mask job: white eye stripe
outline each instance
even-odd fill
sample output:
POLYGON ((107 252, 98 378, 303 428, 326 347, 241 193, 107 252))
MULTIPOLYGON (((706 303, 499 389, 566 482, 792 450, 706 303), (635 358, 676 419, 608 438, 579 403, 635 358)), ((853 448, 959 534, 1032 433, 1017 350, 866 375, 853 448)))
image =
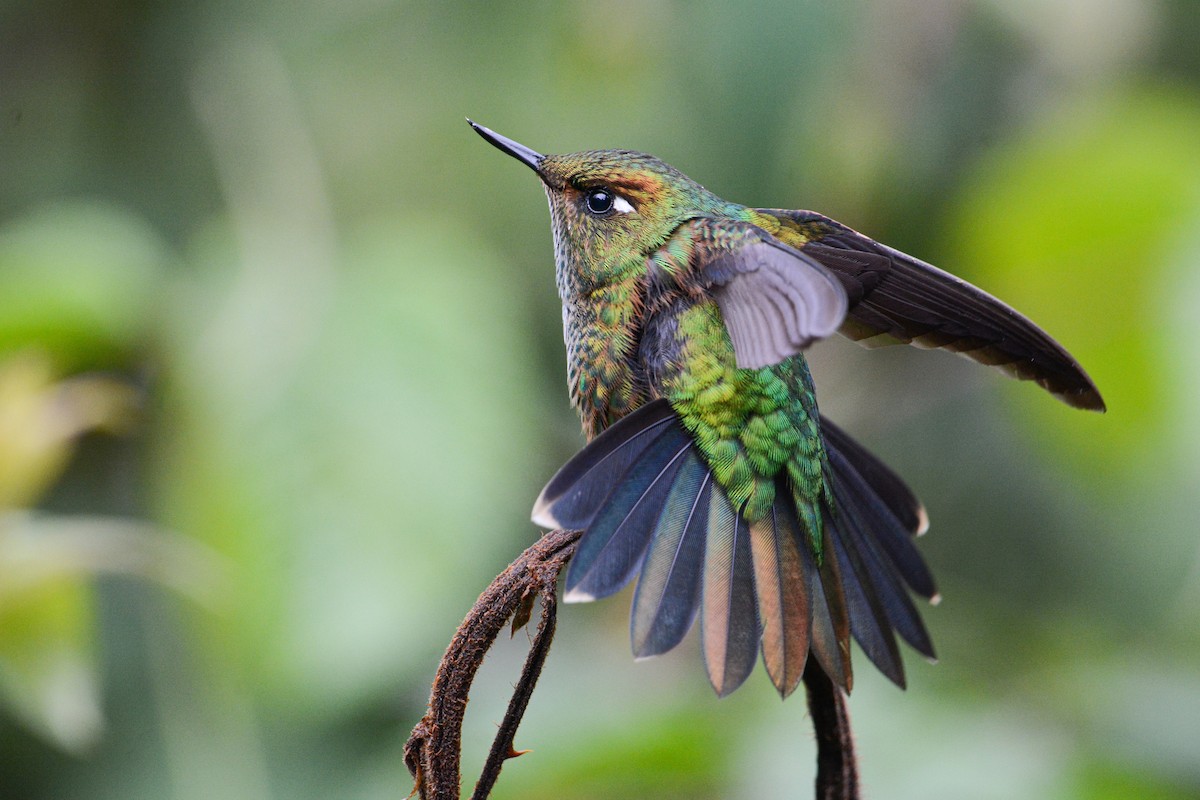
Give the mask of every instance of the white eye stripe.
POLYGON ((613 194, 613 210, 623 214, 633 212, 634 208, 627 200, 619 195, 613 194))

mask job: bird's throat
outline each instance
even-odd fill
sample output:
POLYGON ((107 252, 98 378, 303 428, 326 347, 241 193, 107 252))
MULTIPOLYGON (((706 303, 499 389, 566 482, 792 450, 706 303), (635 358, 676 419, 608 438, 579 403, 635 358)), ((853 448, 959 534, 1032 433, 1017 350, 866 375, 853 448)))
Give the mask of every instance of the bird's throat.
POLYGON ((564 299, 564 335, 567 351, 569 388, 572 403, 579 413, 585 434, 591 439, 610 424, 647 401, 647 386, 637 357, 646 288, 644 275, 631 275, 625 279, 599 287, 582 295, 569 296, 564 299))

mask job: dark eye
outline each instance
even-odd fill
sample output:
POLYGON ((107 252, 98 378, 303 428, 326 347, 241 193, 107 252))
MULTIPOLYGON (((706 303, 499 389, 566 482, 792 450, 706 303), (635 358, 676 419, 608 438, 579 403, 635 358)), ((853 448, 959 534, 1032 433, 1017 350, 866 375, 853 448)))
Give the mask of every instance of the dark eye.
POLYGON ((614 205, 614 195, 608 191, 603 189, 593 189, 587 195, 585 200, 588 211, 595 215, 602 215, 611 211, 614 205))

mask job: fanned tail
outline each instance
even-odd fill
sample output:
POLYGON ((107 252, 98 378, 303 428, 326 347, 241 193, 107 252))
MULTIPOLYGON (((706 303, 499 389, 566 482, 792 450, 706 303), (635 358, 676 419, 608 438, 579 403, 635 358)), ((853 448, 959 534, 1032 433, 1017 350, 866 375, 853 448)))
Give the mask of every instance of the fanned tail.
POLYGON ((810 653, 837 684, 848 691, 853 683, 848 642, 853 635, 869 658, 895 683, 905 685, 895 633, 928 658, 933 658, 933 646, 908 592, 936 599, 934 583, 912 540, 927 525, 923 508, 898 476, 834 425, 822 420, 828 458, 827 479, 836 508, 826 509, 824 526, 815 538, 805 528, 787 478, 778 477, 776 499, 766 516, 748 521, 715 480, 699 449, 665 400, 641 408, 607 429, 558 472, 538 499, 534 519, 543 525, 579 528, 585 531, 565 579, 565 600, 584 601, 612 595, 640 573, 631 613, 631 646, 638 659, 661 654, 676 646, 699 616, 704 661, 711 684, 722 697, 743 684, 760 652, 772 682, 784 697, 797 687, 810 653))

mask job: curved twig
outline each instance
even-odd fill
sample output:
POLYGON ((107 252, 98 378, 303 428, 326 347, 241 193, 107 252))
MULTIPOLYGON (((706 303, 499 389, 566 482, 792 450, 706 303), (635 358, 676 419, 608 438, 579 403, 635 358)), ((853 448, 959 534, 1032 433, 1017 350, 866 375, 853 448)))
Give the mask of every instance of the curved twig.
POLYGON ((554 635, 556 623, 556 587, 558 570, 541 584, 542 617, 522 671, 521 677, 515 689, 472 796, 472 800, 486 800, 498 777, 504 763, 507 759, 523 755, 526 751, 516 751, 514 744, 516 731, 522 719, 537 680, 541 672, 554 635))
MULTIPOLYGON (((506 760, 521 754, 513 748, 514 737, 546 660, 556 627, 556 592, 559 573, 573 554, 581 534, 576 531, 557 530, 547 534, 525 551, 482 593, 458 629, 437 670, 426 715, 415 726, 405 748, 405 762, 415 781, 413 792, 423 800, 458 800, 460 793, 460 766, 462 725, 470 687, 486 653, 510 618, 518 629, 528 620, 534 600, 540 598, 542 605, 541 619, 515 690, 471 799, 486 800, 506 760)), ((803 676, 817 741, 816 797, 820 800, 857 800, 859 794, 852 739, 844 695, 811 658, 803 676)))
POLYGON ((480 786, 492 768, 488 789, 498 775, 499 766, 512 750, 512 740, 549 648, 554 628, 555 589, 559 572, 572 555, 580 532, 557 530, 543 536, 511 564, 480 596, 453 638, 437 670, 426 715, 416 725, 405 747, 405 762, 415 780, 414 792, 423 800, 458 800, 460 792, 460 768, 462 724, 471 685, 484 657, 507 622, 538 593, 543 599, 542 622, 512 702, 492 750, 502 749, 503 755, 495 765, 490 755, 480 786))

